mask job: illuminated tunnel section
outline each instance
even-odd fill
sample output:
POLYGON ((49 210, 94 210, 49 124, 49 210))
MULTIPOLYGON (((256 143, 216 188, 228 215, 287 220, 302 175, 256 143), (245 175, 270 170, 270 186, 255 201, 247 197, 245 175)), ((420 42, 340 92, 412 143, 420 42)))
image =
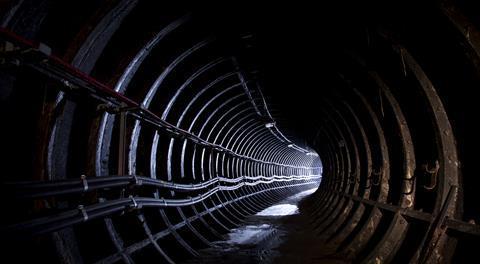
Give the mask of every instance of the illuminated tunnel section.
MULTIPOLYGON (((478 181, 474 151, 478 142, 478 128, 470 126, 478 117, 472 107, 476 105, 475 91, 480 83, 480 22, 473 4, 462 1, 444 1, 434 4, 403 3, 393 7, 366 8, 332 9, 339 21, 305 15, 309 23, 266 16, 265 9, 255 12, 252 4, 221 9, 177 4, 160 8, 147 0, 78 1, 21 0, 0 3, 1 26, 0 111, 4 117, 1 134, 3 215, 1 222, 2 254, 15 256, 19 263, 30 261, 52 263, 176 263, 197 257, 201 249, 212 247, 230 231, 245 224, 245 219, 295 194, 318 186, 317 191, 302 202, 300 210, 317 241, 304 246, 317 248, 323 257, 316 261, 340 260, 346 263, 462 263, 475 257, 479 242, 478 181), (324 47, 304 39, 318 27, 324 47), (305 67, 316 54, 312 50, 321 51, 322 58, 305 67), (227 12, 239 8, 240 17, 227 12)), ((284 6, 285 13, 299 10, 284 6)))
MULTIPOLYGON (((38 235, 40 240, 54 243, 65 261, 114 263, 121 260, 127 263, 149 262, 155 259, 165 262, 172 262, 199 255, 196 250, 211 246, 232 228, 240 226, 245 218, 297 192, 318 186, 321 176, 321 162, 315 151, 297 145, 279 131, 254 78, 249 78, 226 43, 201 31, 189 15, 161 18, 153 25, 139 19, 152 7, 132 1, 119 1, 90 22, 83 28, 74 41, 78 46, 68 50, 62 60, 70 61, 73 67, 103 83, 111 84, 112 94, 103 94, 92 78, 82 74, 72 77, 68 67, 64 67, 45 54, 45 60, 39 64, 33 63, 30 69, 47 78, 62 78, 51 86, 65 85, 73 90, 54 87, 32 90, 32 97, 41 98, 44 109, 36 136, 40 137, 36 152, 40 167, 36 167, 32 181, 14 185, 13 195, 21 199, 35 199, 35 213, 10 226, 13 234, 38 235), (79 79, 91 86, 90 90, 76 85, 79 79), (65 245, 70 249, 59 249, 65 245)), ((26 38, 34 38, 30 33, 13 28, 7 35, 19 34, 26 38)), ((15 91, 22 94, 29 84, 15 84, 15 91)), ((42 249, 34 240, 33 245, 20 247, 42 249)), ((52 44, 53 52, 57 53, 60 47, 52 44)), ((21 41, 12 41, 12 45, 22 46, 21 41)), ((55 12, 50 23, 58 22, 55 12)), ((44 23, 49 24, 49 13, 44 23)))

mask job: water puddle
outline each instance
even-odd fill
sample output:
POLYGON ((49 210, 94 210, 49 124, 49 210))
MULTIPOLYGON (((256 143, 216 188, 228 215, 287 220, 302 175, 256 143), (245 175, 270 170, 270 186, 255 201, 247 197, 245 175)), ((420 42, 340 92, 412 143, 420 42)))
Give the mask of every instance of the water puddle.
POLYGON ((246 225, 239 228, 232 229, 232 232, 228 234, 228 240, 221 244, 233 245, 232 246, 252 244, 257 244, 270 235, 271 233, 276 231, 275 225, 264 223, 272 221, 268 217, 279 217, 298 214, 299 210, 297 205, 300 200, 316 191, 316 187, 294 195, 287 198, 278 204, 269 207, 259 212, 253 217, 254 221, 258 223, 257 225, 246 225), (263 217, 265 219, 256 219, 259 217, 263 217))
POLYGON ((297 207, 298 202, 306 196, 311 194, 315 192, 316 188, 314 188, 299 193, 295 195, 289 197, 280 203, 269 207, 263 210, 256 214, 258 216, 284 216, 297 214, 299 213, 298 206, 297 207))
POLYGON ((278 205, 275 205, 267 208, 256 214, 256 215, 261 216, 284 216, 289 215, 298 214, 298 208, 296 205, 290 204, 282 204, 278 205))
POLYGON ((288 231, 284 225, 284 217, 292 216, 299 213, 298 203, 305 197, 315 192, 316 187, 299 193, 289 197, 279 203, 269 207, 246 219, 245 225, 231 230, 226 236, 226 240, 214 242, 217 247, 203 250, 199 260, 201 262, 191 262, 194 263, 216 263, 220 262, 227 263, 243 264, 252 263, 262 263, 271 264, 268 260, 274 259, 278 254, 277 249, 284 239, 284 237, 288 231))
POLYGON ((233 244, 254 244, 260 240, 266 235, 264 234, 272 231, 272 226, 268 224, 262 224, 260 225, 247 225, 240 228, 233 229, 231 233, 229 233, 229 239, 226 243, 233 244))

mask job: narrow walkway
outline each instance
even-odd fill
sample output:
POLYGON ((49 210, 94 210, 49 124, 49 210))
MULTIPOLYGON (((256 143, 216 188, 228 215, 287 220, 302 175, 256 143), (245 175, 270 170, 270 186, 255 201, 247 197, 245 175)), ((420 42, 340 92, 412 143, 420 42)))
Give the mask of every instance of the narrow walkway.
POLYGON ((345 263, 344 261, 328 258, 319 246, 319 242, 309 224, 306 216, 299 212, 298 203, 307 196, 313 193, 316 189, 312 189, 297 194, 246 219, 246 224, 240 228, 234 229, 228 235, 228 240, 215 242, 219 248, 212 248, 199 251, 200 257, 194 260, 190 260, 187 264, 206 263, 242 264, 259 263, 345 263))

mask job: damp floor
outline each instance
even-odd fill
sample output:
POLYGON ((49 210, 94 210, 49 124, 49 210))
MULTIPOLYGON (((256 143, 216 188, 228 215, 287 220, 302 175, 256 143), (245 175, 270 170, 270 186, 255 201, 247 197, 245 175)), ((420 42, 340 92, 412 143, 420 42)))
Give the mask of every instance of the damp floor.
POLYGON ((186 262, 186 264, 208 263, 238 264, 262 263, 286 263, 347 263, 341 259, 337 259, 328 252, 328 248, 322 245, 318 240, 308 221, 308 216, 298 208, 301 201, 313 193, 316 189, 311 189, 292 196, 246 219, 244 225, 232 230, 229 234, 226 235, 226 240, 213 243, 218 247, 201 250, 199 252, 200 256, 196 259, 186 262))

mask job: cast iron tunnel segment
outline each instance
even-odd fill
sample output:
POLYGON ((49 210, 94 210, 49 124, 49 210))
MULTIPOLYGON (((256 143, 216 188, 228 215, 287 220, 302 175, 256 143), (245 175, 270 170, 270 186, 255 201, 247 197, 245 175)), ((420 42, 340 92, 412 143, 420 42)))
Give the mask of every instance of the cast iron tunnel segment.
MULTIPOLYGON (((469 151, 478 140, 478 130, 466 124, 476 118, 476 113, 466 106, 475 105, 473 92, 480 83, 480 38, 477 7, 465 1, 444 1, 440 4, 400 3, 397 11, 381 5, 378 14, 368 8, 349 15, 332 8, 332 12, 345 20, 340 23, 307 20, 314 16, 304 15, 287 23, 273 14, 267 20, 246 3, 237 16, 223 6, 224 14, 208 8, 173 6, 158 8, 151 1, 121 0, 86 4, 78 2, 14 0, 0 4, 0 111, 4 118, 2 125, 2 194, 6 214, 1 220, 2 254, 52 263, 149 263, 156 260, 173 264, 197 256, 199 250, 213 246, 229 232, 246 224, 250 216, 296 193, 319 186, 316 192, 301 203, 301 215, 306 217, 313 242, 304 247, 315 249, 310 261, 336 261, 371 263, 431 263, 464 262, 473 258, 480 241, 479 220, 476 163, 469 151), (323 31, 324 43, 310 47, 304 36, 323 31), (317 54, 322 56, 314 66, 304 67, 317 54), (273 112, 277 107, 287 120, 273 112), (294 31, 281 30, 297 24, 294 31), (68 16, 75 9, 79 16, 68 16), (314 70, 314 78, 307 77, 314 70)), ((294 7, 283 10, 291 15, 297 11, 294 7)))
MULTIPOLYGON (((105 111, 121 124, 117 127, 119 142, 117 165, 118 176, 104 176, 88 177, 84 175, 78 179, 18 182, 5 183, 17 199, 45 199, 51 196, 59 200, 72 195, 86 194, 99 195, 98 202, 89 201, 89 205, 80 204, 75 208, 65 208, 60 212, 10 225, 3 230, 10 236, 29 237, 71 228, 75 225, 104 218, 107 230, 118 253, 104 258, 107 262, 116 256, 126 262, 132 262, 133 258, 125 250, 123 240, 116 228, 112 217, 127 214, 138 214, 150 241, 167 262, 171 262, 173 258, 166 253, 156 241, 160 233, 172 234, 182 247, 194 256, 198 255, 191 240, 198 239, 208 246, 212 243, 191 224, 201 221, 211 235, 229 230, 221 222, 233 218, 239 219, 258 211, 291 193, 317 185, 321 177, 319 171, 321 165, 317 155, 305 155, 313 152, 300 147, 292 148, 292 142, 278 139, 285 136, 278 130, 267 129, 259 111, 249 118, 260 120, 252 123, 259 133, 234 136, 242 142, 230 142, 226 145, 216 143, 222 134, 212 129, 208 133, 207 140, 202 138, 204 127, 196 134, 192 128, 199 116, 204 113, 209 105, 219 102, 222 95, 234 90, 246 82, 242 76, 241 82, 228 88, 215 86, 222 81, 235 76, 230 74, 209 84, 199 91, 182 114, 181 119, 198 98, 210 89, 224 89, 202 106, 188 129, 179 127, 181 118, 175 126, 167 121, 167 111, 160 117, 148 109, 149 104, 140 104, 83 73, 46 51, 45 44, 36 45, 3 28, 2 35, 6 60, 18 60, 19 66, 29 68, 61 84, 62 95, 88 96, 97 102, 96 111, 105 111), (167 137, 169 141, 167 180, 161 180, 155 171, 148 177, 137 175, 124 175, 126 158, 127 117, 135 119, 135 141, 141 134, 138 126, 142 123, 155 129, 153 149, 158 147, 159 136, 167 137), (172 169, 174 143, 180 143, 202 151, 200 163, 201 177, 192 174, 191 183, 175 183, 188 176, 184 171, 179 179, 174 179, 172 169), (168 229, 152 234, 142 211, 158 207, 168 229), (212 157, 247 163, 232 165, 229 172, 218 171, 218 165, 213 166, 212 157), (177 208, 181 222, 175 225, 165 211, 169 208, 177 208), (187 240, 180 235, 182 229, 188 230, 195 237, 187 240), (203 219, 207 213, 221 226, 212 225, 203 219), (106 199, 112 192, 121 194, 114 199, 106 199), (194 215, 187 217, 183 210, 190 211, 193 209, 194 215), (218 217, 211 213, 224 210, 218 217), (232 211, 241 212, 238 218, 232 211), (207 141, 215 135, 215 142, 207 141), (210 164, 206 169, 205 160, 210 164), (154 197, 143 196, 149 193, 154 197), (260 150, 265 154, 257 155, 260 150)), ((190 77, 167 105, 169 109, 173 107, 175 101, 194 79, 226 60, 222 59, 206 65, 190 77)), ((244 86, 244 90, 237 89, 235 97, 248 101, 256 108, 256 104, 250 93, 245 99, 245 92, 248 88, 244 86)), ((214 121, 213 116, 227 107, 215 109, 208 117, 206 124, 214 121)), ((130 173, 135 158, 130 154, 130 173)), ((189 154, 182 150, 182 163, 189 154)), ((192 169, 199 162, 192 157, 192 169)), ((157 158, 152 155, 152 163, 157 158)), ((250 106, 245 111, 252 111, 250 106)))

